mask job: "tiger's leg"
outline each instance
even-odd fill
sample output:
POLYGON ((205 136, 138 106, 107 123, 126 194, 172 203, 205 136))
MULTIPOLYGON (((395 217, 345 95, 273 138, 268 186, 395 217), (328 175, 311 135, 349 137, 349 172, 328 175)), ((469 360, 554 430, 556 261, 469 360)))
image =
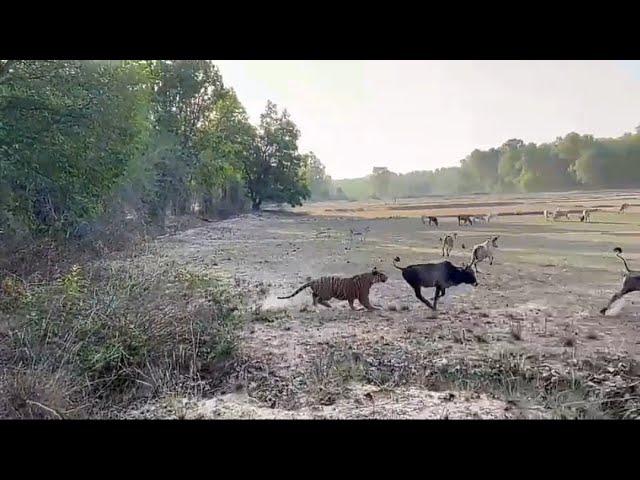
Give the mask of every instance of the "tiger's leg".
POLYGON ((318 297, 319 298, 317 294, 313 293, 312 292, 313 304, 315 306, 317 306, 318 301, 318 297))
POLYGON ((369 301, 368 297, 365 294, 358 299, 361 304, 369 311, 380 310, 380 308, 374 307, 369 301))
POLYGON ((350 308, 355 311, 359 311, 363 309, 356 308, 354 304, 355 299, 350 299, 348 300, 350 308))
POLYGON ((325 300, 320 299, 319 302, 322 305, 328 308, 332 308, 332 306, 325 300))

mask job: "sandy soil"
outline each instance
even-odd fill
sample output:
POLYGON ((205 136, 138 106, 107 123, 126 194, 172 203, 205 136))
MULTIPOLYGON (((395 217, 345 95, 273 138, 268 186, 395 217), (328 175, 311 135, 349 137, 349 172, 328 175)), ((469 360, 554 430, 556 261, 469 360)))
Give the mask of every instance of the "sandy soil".
MULTIPOLYGON (((614 246, 622 246, 631 265, 640 266, 640 193, 610 192, 448 197, 402 200, 398 204, 343 202, 312 204, 292 211, 266 212, 207 225, 159 240, 163 253, 190 269, 221 274, 244 292, 247 314, 237 374, 229 381, 230 389, 211 399, 191 401, 182 415, 187 418, 501 418, 557 416, 554 408, 586 402, 583 397, 574 398, 577 387, 560 388, 559 378, 580 377, 583 385, 631 385, 639 380, 635 367, 640 350, 640 294, 630 294, 616 315, 602 316, 597 312, 620 285, 622 263, 611 253, 614 246), (455 265, 469 260, 471 247, 492 235, 501 235, 494 265, 479 264, 478 287, 448 289, 435 314, 418 301, 390 261, 398 254, 403 265, 441 260, 439 237, 457 231, 458 239, 450 259, 455 265), (333 308, 313 308, 308 290, 289 300, 277 300, 275 296, 288 294, 309 279, 325 275, 354 275, 376 266, 389 274, 389 282, 372 287, 371 301, 384 309, 376 312, 352 312, 346 302, 332 301, 333 308), (536 212, 557 207, 578 211, 587 206, 599 208, 587 225, 576 220, 546 221, 536 212), (497 212, 501 215, 490 222, 459 228, 452 214, 497 212), (372 228, 365 241, 350 241, 349 228, 372 228), (417 217, 428 214, 441 217, 440 228, 426 228, 417 217), (615 212, 624 201, 633 205, 629 212, 620 216, 615 212)), ((431 288, 423 292, 427 298, 433 295, 431 288)))

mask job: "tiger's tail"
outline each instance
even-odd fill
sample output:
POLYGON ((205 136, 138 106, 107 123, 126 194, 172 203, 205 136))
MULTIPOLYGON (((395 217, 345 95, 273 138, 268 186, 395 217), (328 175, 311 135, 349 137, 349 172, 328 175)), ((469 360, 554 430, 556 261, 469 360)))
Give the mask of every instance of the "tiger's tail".
POLYGON ((309 287, 310 287, 312 282, 308 282, 300 287, 290 295, 289 296, 279 297, 276 298, 280 299, 288 299, 293 297, 305 289, 309 287))

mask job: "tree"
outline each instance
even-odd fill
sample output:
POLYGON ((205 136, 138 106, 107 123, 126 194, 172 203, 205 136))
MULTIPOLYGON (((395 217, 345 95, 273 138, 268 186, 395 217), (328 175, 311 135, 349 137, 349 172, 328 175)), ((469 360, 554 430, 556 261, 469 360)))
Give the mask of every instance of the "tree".
POLYGON ((171 204, 174 214, 184 214, 190 209, 190 192, 194 179, 194 174, 199 167, 201 138, 207 120, 213 113, 216 104, 225 94, 222 78, 216 66, 208 61, 178 60, 180 61, 159 61, 153 63, 156 80, 154 117, 156 125, 156 140, 162 152, 156 159, 155 168, 158 173, 154 211, 163 216, 167 207, 171 204))
POLYGON ((214 111, 203 128, 203 132, 198 148, 201 152, 199 165, 194 176, 195 187, 202 197, 202 209, 204 213, 211 213, 215 195, 220 200, 235 205, 241 203, 239 188, 242 178, 242 162, 250 156, 256 130, 249 123, 247 114, 233 90, 226 90, 215 105, 214 111))
POLYGON ((70 233, 80 222, 93 218, 103 210, 105 200, 127 170, 130 163, 146 146, 150 124, 148 116, 151 94, 148 88, 150 71, 140 62, 45 61, 6 61, 2 63, 2 79, 0 85, 0 171, 3 190, 10 191, 7 202, 0 206, 5 213, 37 233, 70 233))
POLYGON ((503 143, 503 145, 499 148, 504 151, 512 150, 516 150, 523 147, 524 145, 524 141, 514 138, 515 139, 510 139, 503 143))
POLYGON ((343 191, 342 187, 337 187, 336 189, 335 198, 338 200, 348 200, 348 198, 344 191, 343 191))
POLYGON ((310 192, 306 182, 304 168, 304 158, 298 151, 297 143, 300 133, 286 110, 280 114, 275 104, 269 101, 264 112, 260 118, 260 124, 249 154, 241 159, 243 173, 248 196, 251 201, 253 210, 259 210, 263 202, 268 201, 279 203, 287 203, 293 206, 300 206, 302 200, 310 197, 310 192))
POLYGON ((371 181, 373 189, 375 195, 381 198, 387 197, 389 193, 389 189, 392 179, 396 174, 392 172, 386 167, 374 167, 371 176, 371 181))
POLYGON ((305 166, 305 170, 306 180, 310 190, 312 198, 327 200, 331 195, 331 186, 332 182, 330 176, 326 175, 325 167, 312 151, 308 153, 303 155, 303 159, 305 166))
POLYGON ((467 158, 465 164, 469 169, 472 176, 482 189, 490 191, 498 180, 498 173, 500 158, 500 151, 492 148, 488 151, 483 151, 476 149, 467 158))

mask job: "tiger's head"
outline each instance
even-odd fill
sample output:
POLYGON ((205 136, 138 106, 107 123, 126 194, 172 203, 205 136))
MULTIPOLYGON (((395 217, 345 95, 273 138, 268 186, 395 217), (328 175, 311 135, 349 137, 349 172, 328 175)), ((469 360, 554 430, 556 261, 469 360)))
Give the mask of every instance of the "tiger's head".
POLYGON ((372 271, 371 272, 373 283, 377 283, 379 282, 383 283, 387 281, 388 278, 387 275, 380 271, 378 271, 377 267, 374 267, 372 271))

